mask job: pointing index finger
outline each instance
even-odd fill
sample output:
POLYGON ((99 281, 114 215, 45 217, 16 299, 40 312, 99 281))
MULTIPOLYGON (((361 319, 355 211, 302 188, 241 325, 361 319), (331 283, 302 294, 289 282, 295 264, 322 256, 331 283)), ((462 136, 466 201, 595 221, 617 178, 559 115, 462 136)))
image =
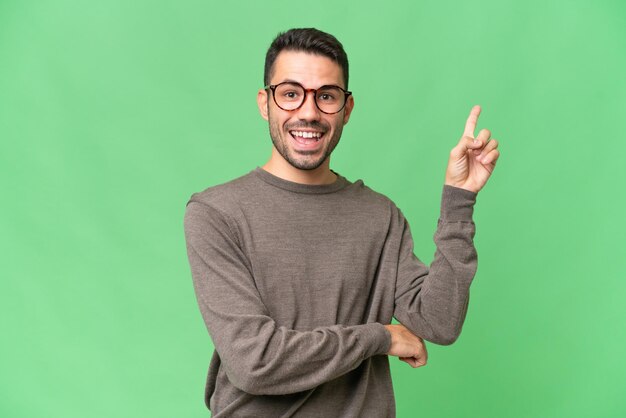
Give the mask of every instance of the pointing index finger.
POLYGON ((463 135, 469 137, 474 138, 474 133, 477 123, 477 121, 481 111, 481 107, 479 105, 475 105, 470 112, 470 114, 466 122, 464 133, 463 135))

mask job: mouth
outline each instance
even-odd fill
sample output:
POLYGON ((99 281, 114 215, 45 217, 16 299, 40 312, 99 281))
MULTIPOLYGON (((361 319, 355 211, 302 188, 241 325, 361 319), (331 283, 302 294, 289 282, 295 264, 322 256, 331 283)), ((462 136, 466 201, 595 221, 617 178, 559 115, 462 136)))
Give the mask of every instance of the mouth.
POLYGON ((289 131, 291 136, 294 141, 300 148, 305 149, 315 149, 321 141, 325 134, 325 132, 317 131, 310 131, 294 130, 289 131))

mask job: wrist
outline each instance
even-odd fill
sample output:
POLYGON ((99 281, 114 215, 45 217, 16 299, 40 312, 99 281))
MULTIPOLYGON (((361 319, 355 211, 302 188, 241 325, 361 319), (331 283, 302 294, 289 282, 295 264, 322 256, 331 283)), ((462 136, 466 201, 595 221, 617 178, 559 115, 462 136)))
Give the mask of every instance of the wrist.
POLYGON ((473 193, 477 193, 481 190, 464 183, 463 184, 451 181, 445 181, 444 184, 445 186, 449 186, 458 188, 463 189, 469 191, 473 193))

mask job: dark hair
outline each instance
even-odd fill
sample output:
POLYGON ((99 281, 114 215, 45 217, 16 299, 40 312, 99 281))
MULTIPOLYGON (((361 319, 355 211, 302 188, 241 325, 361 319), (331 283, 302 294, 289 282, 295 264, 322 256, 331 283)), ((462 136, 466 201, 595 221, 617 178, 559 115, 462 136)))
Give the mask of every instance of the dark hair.
POLYGON ((264 85, 268 85, 270 81, 273 69, 274 62, 281 51, 285 50, 290 51, 302 51, 327 57, 337 63, 342 69, 344 82, 345 84, 344 88, 348 90, 349 68, 348 59, 341 43, 332 35, 313 28, 295 28, 279 34, 273 41, 268 50, 265 58, 264 79, 264 85))

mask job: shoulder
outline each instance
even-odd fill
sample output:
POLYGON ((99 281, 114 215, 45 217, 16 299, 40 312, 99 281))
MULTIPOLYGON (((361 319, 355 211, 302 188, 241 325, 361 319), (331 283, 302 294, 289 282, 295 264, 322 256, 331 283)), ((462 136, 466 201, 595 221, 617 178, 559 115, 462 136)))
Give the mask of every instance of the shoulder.
POLYGON ((208 187, 201 191, 193 193, 187 201, 186 206, 193 202, 207 206, 225 214, 232 214, 237 210, 239 201, 247 196, 251 195, 251 193, 256 187, 250 172, 241 176, 223 183, 208 187))
POLYGON ((383 214, 387 217, 393 217, 398 216, 399 209, 393 200, 388 196, 379 190, 376 190, 365 183, 362 179, 358 179, 351 184, 348 188, 349 190, 348 194, 358 202, 362 210, 366 212, 371 212, 372 216, 383 214))
POLYGON ((185 231, 188 236, 193 237, 195 231, 205 232, 212 231, 216 233, 230 235, 236 242, 240 242, 236 219, 239 212, 241 199, 251 195, 250 191, 255 185, 251 177, 251 172, 223 183, 208 187, 201 191, 193 193, 189 198, 186 204, 184 219, 185 231))
POLYGON ((380 204, 386 206, 396 206, 392 199, 387 196, 383 192, 376 190, 370 186, 365 184, 365 182, 361 179, 357 179, 359 180, 354 181, 350 186, 351 191, 359 198, 366 200, 374 204, 380 204))

